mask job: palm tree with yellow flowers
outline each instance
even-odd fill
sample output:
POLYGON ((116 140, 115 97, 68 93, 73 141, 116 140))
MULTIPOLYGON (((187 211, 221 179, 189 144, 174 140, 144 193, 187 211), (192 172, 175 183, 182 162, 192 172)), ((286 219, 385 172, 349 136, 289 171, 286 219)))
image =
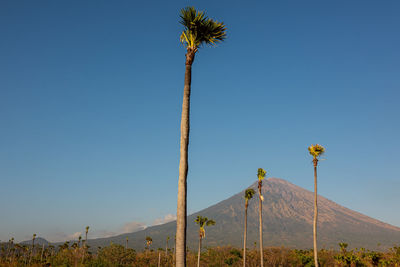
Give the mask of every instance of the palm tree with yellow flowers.
POLYGON ((186 266, 186 231, 187 223, 186 219, 187 213, 187 187, 188 159, 189 130, 190 126, 190 120, 189 116, 190 112, 191 75, 195 55, 199 48, 205 45, 214 45, 223 41, 226 37, 226 30, 225 25, 221 22, 216 21, 207 17, 204 11, 198 11, 193 7, 186 7, 180 11, 181 24, 184 26, 183 32, 181 33, 180 40, 186 48, 185 73, 183 99, 182 107, 181 124, 180 151, 177 209, 176 251, 176 267, 182 267, 186 266))
POLYGON ((318 215, 317 196, 317 167, 319 159, 320 156, 325 153, 325 148, 318 144, 316 144, 309 147, 308 146, 308 150, 311 156, 313 156, 314 174, 314 209, 313 230, 313 237, 314 255, 314 259, 315 267, 318 267, 318 260, 317 239, 317 219, 318 215))
POLYGON ((244 228, 244 241, 243 260, 243 267, 247 266, 246 265, 246 250, 247 232, 247 218, 248 202, 253 196, 255 194, 255 190, 251 188, 245 190, 244 199, 245 197, 245 209, 244 228))
POLYGON ((264 169, 260 168, 259 167, 257 177, 258 175, 258 181, 259 201, 259 228, 260 248, 260 261, 261 265, 259 266, 263 267, 263 238, 262 219, 262 202, 264 199, 262 195, 262 180, 265 178, 266 172, 264 169))
POLYGON ((206 217, 201 216, 197 216, 196 221, 195 219, 196 224, 198 224, 200 228, 199 229, 199 239, 198 256, 197 267, 200 267, 200 263, 201 249, 202 239, 205 238, 205 227, 208 226, 215 225, 215 221, 214 220, 210 220, 206 217))

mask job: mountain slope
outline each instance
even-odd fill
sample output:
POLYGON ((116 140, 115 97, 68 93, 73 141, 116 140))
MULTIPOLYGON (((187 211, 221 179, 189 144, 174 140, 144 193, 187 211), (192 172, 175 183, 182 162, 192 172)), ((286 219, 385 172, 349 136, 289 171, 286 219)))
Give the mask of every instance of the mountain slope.
MULTIPOLYGON (((38 238, 35 238, 35 247, 36 245, 41 246, 43 245, 48 246, 50 243, 45 239, 40 237, 36 237, 38 238)), ((25 245, 30 245, 31 247, 32 243, 32 240, 28 240, 20 242, 20 244, 25 245)))
MULTIPOLYGON (((263 183, 263 214, 264 246, 286 246, 298 248, 312 248, 313 193, 281 179, 275 178, 268 178, 263 183)), ((363 247, 377 250, 379 243, 381 248, 389 247, 400 243, 400 228, 382 222, 341 206, 319 195, 318 240, 319 248, 337 248, 338 242, 346 242, 351 247, 363 247)), ((216 225, 206 229, 207 236, 203 242, 204 246, 213 246, 230 245, 241 247, 243 242, 244 208, 244 191, 201 211, 188 216, 188 245, 191 249, 196 247, 198 229, 194 222, 197 215, 206 216, 216 221, 216 225)), ((164 249, 167 236, 171 236, 169 248, 173 246, 176 227, 176 222, 171 222, 166 224, 150 227, 144 230, 133 233, 107 238, 89 240, 88 244, 94 248, 107 245, 111 242, 125 244, 127 235, 129 239, 129 246, 139 250, 143 250, 146 236, 151 236, 153 240, 153 248, 163 247, 164 249)), ((258 194, 249 202, 248 217, 248 243, 250 248, 258 239, 258 194)), ((250 187, 256 189, 256 183, 250 187)))

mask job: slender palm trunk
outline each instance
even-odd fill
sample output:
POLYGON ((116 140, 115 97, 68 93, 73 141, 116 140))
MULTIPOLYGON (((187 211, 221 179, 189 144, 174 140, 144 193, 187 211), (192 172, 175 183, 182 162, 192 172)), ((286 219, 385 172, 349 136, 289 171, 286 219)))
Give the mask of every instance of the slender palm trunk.
POLYGON ((168 254, 168 238, 166 242, 166 248, 165 255, 167 258, 168 254))
POLYGON ((36 239, 33 239, 32 242, 32 249, 31 254, 29 260, 29 266, 31 263, 32 258, 34 255, 34 240, 36 239))
POLYGON ((173 255, 172 253, 173 257, 173 260, 172 258, 173 264, 175 264, 174 266, 176 266, 176 265, 176 236, 174 240, 173 255))
POLYGON ((180 155, 179 172, 178 188, 177 211, 176 249, 176 267, 186 267, 186 230, 187 224, 186 220, 187 208, 187 184, 188 162, 189 129, 190 127, 190 102, 191 80, 191 69, 194 58, 195 52, 194 50, 188 48, 186 56, 186 62, 184 86, 181 121, 180 155))
POLYGON ((258 185, 259 193, 259 228, 260 246, 260 261, 261 265, 259 266, 263 267, 263 237, 262 220, 262 191, 261 193, 262 185, 262 181, 259 181, 258 185))
POLYGON ((318 258, 317 239, 317 219, 318 215, 317 196, 317 169, 318 159, 316 158, 313 159, 314 167, 314 211, 313 230, 313 237, 314 253, 314 257, 315 267, 318 267, 318 258))
POLYGON ((40 261, 42 262, 43 261, 44 247, 45 246, 43 243, 42 248, 41 257, 40 261))
POLYGON ((201 244, 202 238, 200 235, 199 240, 198 255, 197 267, 200 267, 200 263, 201 249, 201 244))
POLYGON ((246 249, 247 233, 247 214, 248 204, 248 200, 246 199, 245 207, 245 211, 244 226, 244 241, 243 258, 243 267, 247 266, 246 265, 246 249))
POLYGON ((83 253, 81 263, 83 264, 87 250, 87 238, 88 232, 86 232, 85 235, 85 239, 83 247, 83 253))
POLYGON ((161 251, 159 251, 158 258, 158 267, 162 266, 161 265, 161 251))

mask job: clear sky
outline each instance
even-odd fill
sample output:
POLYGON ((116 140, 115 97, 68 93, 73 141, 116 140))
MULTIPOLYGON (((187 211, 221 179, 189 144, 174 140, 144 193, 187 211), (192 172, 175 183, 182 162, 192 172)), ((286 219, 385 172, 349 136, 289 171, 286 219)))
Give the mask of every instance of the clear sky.
POLYGON ((306 148, 314 142, 326 146, 326 160, 319 163, 319 193, 340 204, 393 225, 400 226, 399 202, 400 100, 400 1, 236 1, 232 0, 204 1, 5 1, 0 2, 0 241, 15 237, 18 241, 29 238, 35 233, 52 241, 66 239, 90 226, 90 237, 104 236, 130 231, 140 226, 156 224, 174 217, 176 211, 179 147, 179 129, 184 75, 185 49, 178 41, 182 28, 179 22, 179 9, 192 5, 227 25, 227 41, 213 48, 204 47, 198 52, 193 67, 191 125, 189 154, 188 209, 190 213, 203 209, 244 189, 255 181, 258 167, 266 168, 268 177, 280 177, 309 190, 313 190, 313 166, 306 148))

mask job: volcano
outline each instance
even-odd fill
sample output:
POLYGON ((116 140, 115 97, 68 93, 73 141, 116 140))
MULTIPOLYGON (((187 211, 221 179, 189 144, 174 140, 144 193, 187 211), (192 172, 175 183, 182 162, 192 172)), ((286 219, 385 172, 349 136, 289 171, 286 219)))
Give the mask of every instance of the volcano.
MULTIPOLYGON (((305 249, 313 247, 312 238, 313 206, 314 197, 312 192, 295 185, 285 180, 276 178, 269 178, 263 181, 262 193, 264 197, 263 208, 263 226, 264 246, 283 246, 293 248, 305 249)), ((400 228, 390 225, 339 205, 334 202, 319 195, 318 202, 319 213, 318 220, 318 247, 327 249, 338 248, 338 242, 348 243, 350 247, 373 249, 383 249, 400 244, 400 228)), ((207 235, 203 242, 204 247, 209 247, 229 245, 239 247, 243 246, 244 208, 244 190, 239 193, 214 205, 188 216, 187 224, 187 245, 191 248, 196 248, 198 235, 198 227, 194 222, 197 215, 205 216, 216 221, 216 225, 206 229, 207 235)), ((165 247, 166 239, 170 236, 170 247, 172 247, 176 229, 176 221, 161 225, 153 226, 137 232, 106 238, 93 239, 88 241, 89 245, 93 247, 104 246, 114 243, 125 244, 127 236, 129 240, 129 246, 137 250, 143 250, 146 236, 152 237, 153 241, 152 248, 165 247)), ((249 201, 248 216, 248 247, 251 248, 258 240, 258 193, 249 201)), ((257 182, 249 187, 257 190, 257 182)))

